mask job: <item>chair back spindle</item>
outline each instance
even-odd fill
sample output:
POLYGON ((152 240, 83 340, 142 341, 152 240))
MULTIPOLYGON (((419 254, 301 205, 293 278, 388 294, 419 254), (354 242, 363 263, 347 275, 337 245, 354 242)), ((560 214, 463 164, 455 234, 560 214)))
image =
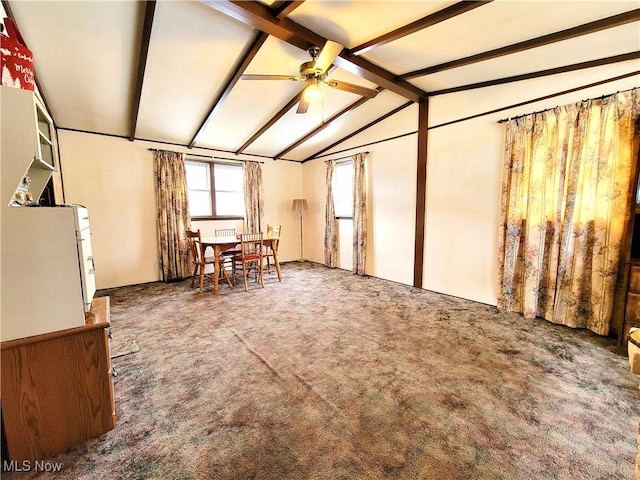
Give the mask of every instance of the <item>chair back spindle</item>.
POLYGON ((227 229, 216 229, 215 232, 215 236, 218 237, 229 237, 236 236, 236 230, 233 228, 229 228, 227 229))
POLYGON ((245 234, 237 234, 237 238, 241 245, 240 252, 234 256, 234 266, 241 264, 243 271, 243 276, 245 287, 245 291, 248 291, 248 282, 247 277, 250 269, 255 268, 257 279, 264 289, 264 283, 262 271, 263 249, 263 233, 247 233, 245 234))

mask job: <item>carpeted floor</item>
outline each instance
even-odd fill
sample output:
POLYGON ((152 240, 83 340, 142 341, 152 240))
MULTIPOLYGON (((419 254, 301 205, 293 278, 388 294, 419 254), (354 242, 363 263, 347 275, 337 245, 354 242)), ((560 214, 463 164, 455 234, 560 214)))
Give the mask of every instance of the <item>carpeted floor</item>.
MULTIPOLYGON (((133 339, 137 350, 125 347, 125 354, 114 358, 117 425, 113 431, 48 460, 63 463, 60 474, 42 474, 39 478, 84 479, 211 479, 224 480, 337 479, 528 479, 633 479, 640 402, 639 379, 630 372, 626 357, 616 356, 612 342, 589 333, 497 311, 491 307, 374 278, 363 278, 308 262, 283 264, 284 282, 269 276, 265 290, 253 284, 249 291, 223 286, 219 297, 190 288, 189 281, 170 284, 154 283, 99 292, 111 296, 114 348, 133 339)), ((5 478, 37 477, 11 474, 5 478)))

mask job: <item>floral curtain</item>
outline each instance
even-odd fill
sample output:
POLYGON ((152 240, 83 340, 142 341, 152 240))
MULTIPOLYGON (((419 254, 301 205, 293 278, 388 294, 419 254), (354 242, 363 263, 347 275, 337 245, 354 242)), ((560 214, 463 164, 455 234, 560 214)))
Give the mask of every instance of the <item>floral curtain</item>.
POLYGON ((355 155, 353 160, 354 168, 353 210, 353 273, 359 275, 365 275, 367 232, 367 211, 366 207, 367 199, 366 176, 365 167, 365 158, 366 154, 360 153, 355 155))
POLYGON ((165 282, 181 279, 190 276, 190 262, 185 230, 190 227, 190 218, 188 208, 187 192, 183 154, 175 152, 158 150, 153 152, 154 160, 154 173, 156 181, 156 197, 157 221, 162 274, 165 282))
POLYGON ((333 195, 333 190, 332 186, 335 163, 333 159, 326 162, 327 166, 326 171, 326 192, 325 225, 324 252, 325 254, 325 266, 332 268, 338 267, 338 248, 337 225, 333 195))
POLYGON ((528 318, 539 316, 555 323, 591 330, 600 335, 608 335, 610 330, 616 284, 620 273, 621 246, 631 207, 630 190, 634 161, 632 153, 634 122, 640 110, 638 89, 624 92, 510 120, 507 124, 501 210, 502 223, 499 230, 498 307, 503 310, 521 312, 528 318))
POLYGON ((246 233, 258 233, 263 231, 264 199, 264 195, 261 164, 258 162, 246 162, 244 166, 244 194, 246 217, 246 233))

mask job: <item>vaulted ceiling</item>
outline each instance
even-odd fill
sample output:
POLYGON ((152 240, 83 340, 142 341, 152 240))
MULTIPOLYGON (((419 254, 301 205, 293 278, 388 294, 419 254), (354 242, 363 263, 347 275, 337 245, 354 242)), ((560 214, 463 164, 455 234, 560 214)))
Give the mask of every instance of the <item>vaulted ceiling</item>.
POLYGON ((574 70, 591 70, 595 79, 612 75, 609 67, 603 72, 603 65, 615 66, 616 75, 637 75, 640 65, 640 2, 636 1, 356 1, 314 0, 292 1, 174 1, 140 2, 119 1, 31 2, 2 0, 6 11, 13 16, 34 56, 38 85, 58 128, 297 161, 303 161, 336 148, 346 138, 398 113, 421 99, 499 84, 507 88, 512 82, 544 76, 550 79, 574 70), (312 59, 307 50, 311 46, 323 47, 328 39, 344 46, 329 70, 329 79, 377 90, 379 94, 371 98, 321 84, 322 102, 311 104, 305 114, 295 113, 305 81, 241 79, 244 74, 299 75, 299 65, 312 59))

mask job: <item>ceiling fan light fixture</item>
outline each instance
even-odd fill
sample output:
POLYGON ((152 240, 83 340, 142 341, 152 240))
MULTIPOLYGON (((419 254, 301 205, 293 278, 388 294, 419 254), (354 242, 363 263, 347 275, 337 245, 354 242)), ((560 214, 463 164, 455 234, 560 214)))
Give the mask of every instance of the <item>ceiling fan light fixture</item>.
POLYGON ((322 98, 322 93, 319 86, 317 82, 309 84, 305 89, 304 98, 307 102, 311 104, 320 102, 322 98))

